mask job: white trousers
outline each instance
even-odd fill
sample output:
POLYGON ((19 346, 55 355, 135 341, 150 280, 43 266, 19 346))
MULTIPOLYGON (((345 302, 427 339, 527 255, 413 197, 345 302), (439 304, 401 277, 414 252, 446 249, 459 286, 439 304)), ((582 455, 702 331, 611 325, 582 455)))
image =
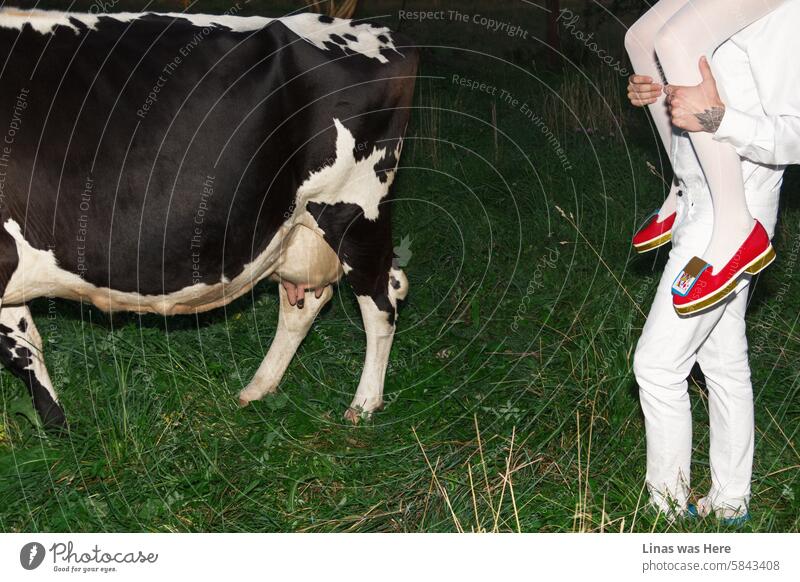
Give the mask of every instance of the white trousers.
MULTIPOLYGON (((709 194, 705 190, 685 191, 679 199, 670 255, 635 353, 634 370, 639 386, 640 400, 645 420, 647 448, 647 483, 652 504, 666 513, 685 510, 690 488, 692 439, 692 421, 687 379, 695 362, 699 364, 706 378, 710 423, 710 458, 712 487, 707 497, 712 509, 744 510, 749 504, 754 440, 753 401, 744 318, 746 309, 748 280, 743 280, 729 301, 707 312, 684 318, 678 316, 673 309, 670 288, 678 273, 693 256, 700 256, 709 241, 713 224, 713 211, 709 194)), ((765 193, 747 193, 748 206, 753 216, 761 222, 772 238, 777 215, 779 191, 765 193)))

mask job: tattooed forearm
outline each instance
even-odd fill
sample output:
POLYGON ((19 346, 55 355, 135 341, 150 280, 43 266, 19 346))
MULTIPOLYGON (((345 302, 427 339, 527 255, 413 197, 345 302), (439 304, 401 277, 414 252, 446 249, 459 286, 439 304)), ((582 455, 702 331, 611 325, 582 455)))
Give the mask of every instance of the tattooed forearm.
POLYGON ((725 112, 725 107, 716 106, 699 113, 694 113, 695 116, 703 128, 704 131, 710 133, 715 133, 719 127, 725 112))

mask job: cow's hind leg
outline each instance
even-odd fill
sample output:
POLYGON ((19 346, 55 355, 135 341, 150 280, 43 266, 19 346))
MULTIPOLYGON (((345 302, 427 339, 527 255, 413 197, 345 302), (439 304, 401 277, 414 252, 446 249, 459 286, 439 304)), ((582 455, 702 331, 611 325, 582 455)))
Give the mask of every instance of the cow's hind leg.
POLYGON ((62 430, 66 428, 66 419, 52 384, 43 358, 42 341, 27 306, 1 306, 0 311, 0 362, 16 376, 24 381, 33 400, 34 406, 46 428, 62 430))
POLYGON ((279 319, 275 337, 265 358, 250 383, 239 395, 239 403, 243 406, 268 394, 276 391, 281 380, 298 347, 306 336, 316 316, 333 295, 332 285, 326 286, 318 298, 314 292, 306 293, 301 308, 292 304, 284 285, 279 285, 280 303, 279 319))
POLYGON ((374 412, 383 408, 383 387, 385 379, 397 318, 397 301, 404 299, 408 290, 408 281, 402 270, 393 268, 389 271, 388 286, 385 294, 376 295, 356 295, 364 323, 364 328, 367 338, 367 352, 361 377, 353 400, 344 415, 346 419, 355 424, 363 417, 369 418, 374 412))
POLYGON ((408 289, 408 281, 403 271, 394 265, 383 263, 384 269, 377 270, 373 268, 361 270, 354 269, 347 275, 356 293, 363 320, 366 337, 366 350, 365 363, 355 395, 348 409, 345 413, 345 418, 355 424, 363 417, 369 418, 373 412, 382 409, 385 377, 396 326, 398 300, 405 299, 408 289))
POLYGON ((325 233, 325 238, 340 258, 345 275, 357 298, 361 311, 367 343, 364 368, 354 397, 344 417, 355 424, 363 417, 368 418, 383 406, 383 394, 385 377, 396 325, 398 302, 406 297, 409 286, 405 273, 400 269, 393 256, 390 212, 387 204, 383 204, 378 217, 374 220, 366 218, 361 207, 357 205, 342 203, 331 205, 311 203, 309 209, 325 233))

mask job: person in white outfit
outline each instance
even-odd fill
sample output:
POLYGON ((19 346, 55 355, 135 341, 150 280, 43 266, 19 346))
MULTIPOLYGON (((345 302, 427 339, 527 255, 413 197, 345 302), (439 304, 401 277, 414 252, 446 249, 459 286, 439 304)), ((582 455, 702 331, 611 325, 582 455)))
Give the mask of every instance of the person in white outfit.
MULTIPOLYGON (((747 206, 752 217, 759 221, 773 238, 785 165, 800 162, 800 68, 786 60, 800 53, 800 0, 788 0, 775 10, 732 36, 714 52, 710 70, 704 71, 701 95, 692 88, 667 87, 666 93, 676 96, 670 105, 673 129, 670 151, 678 192, 671 251, 634 356, 634 372, 640 388, 640 399, 645 419, 647 446, 647 483, 652 505, 671 516, 688 514, 715 515, 728 523, 739 523, 749 516, 754 438, 754 412, 745 324, 749 277, 740 280, 732 297, 718 306, 695 316, 680 317, 673 307, 671 288, 686 262, 709 246, 715 215, 708 183, 684 127, 697 132, 686 121, 696 111, 703 111, 700 99, 724 103, 724 115, 712 135, 715 141, 732 145, 740 157, 747 206), (687 379, 694 364, 698 363, 705 376, 709 400, 711 491, 697 503, 696 511, 689 503, 692 422, 687 379), (714 94, 714 79, 722 95, 714 94)), ((636 105, 648 105, 660 91, 661 85, 641 82, 631 101, 636 105)))

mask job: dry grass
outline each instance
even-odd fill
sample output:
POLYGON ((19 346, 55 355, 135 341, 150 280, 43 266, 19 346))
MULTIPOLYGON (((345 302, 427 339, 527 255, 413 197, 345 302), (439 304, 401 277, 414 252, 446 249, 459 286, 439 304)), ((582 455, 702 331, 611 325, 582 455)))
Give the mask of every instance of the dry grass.
POLYGON ((504 462, 498 466, 485 458, 483 442, 477 416, 474 416, 475 441, 469 444, 475 449, 459 467, 444 470, 441 455, 433 462, 415 430, 411 428, 430 473, 430 484, 427 491, 423 522, 434 497, 445 503, 455 532, 496 533, 508 531, 521 532, 519 509, 512 479, 516 473, 539 463, 543 459, 539 457, 527 460, 518 454, 519 447, 515 450, 516 432, 513 428, 507 444, 504 462))
POLYGON ((341 0, 337 2, 336 0, 304 0, 310 11, 318 13, 325 14, 332 17, 348 19, 352 18, 358 5, 358 0, 341 0))
POLYGON ((612 69, 602 68, 591 71, 566 71, 554 91, 545 95, 542 107, 544 120, 550 129, 558 136, 562 143, 566 142, 569 134, 586 133, 620 141, 626 130, 624 97, 621 78, 612 69))
POLYGON ((433 83, 430 79, 419 83, 418 97, 415 104, 419 108, 417 138, 413 140, 413 155, 416 159, 419 154, 430 161, 430 167, 438 169, 440 165, 440 144, 442 113, 442 100, 433 87, 433 83))

